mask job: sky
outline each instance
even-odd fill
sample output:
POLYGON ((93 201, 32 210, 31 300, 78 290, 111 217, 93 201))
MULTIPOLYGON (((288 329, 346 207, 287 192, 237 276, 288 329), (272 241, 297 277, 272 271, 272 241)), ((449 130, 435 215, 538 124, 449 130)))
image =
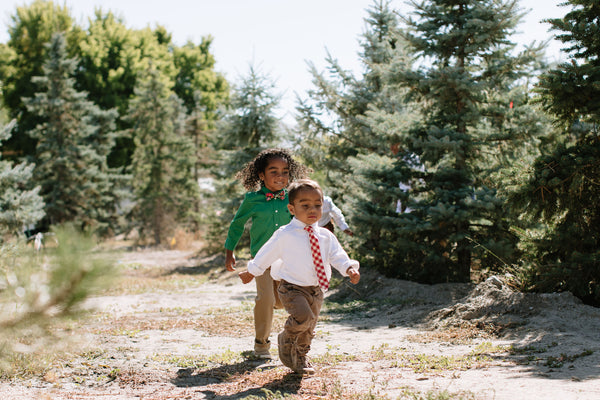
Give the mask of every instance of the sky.
MULTIPOLYGON (((375 3, 371 0, 54 0, 58 4, 66 4, 75 20, 85 28, 96 7, 101 7, 104 11, 110 10, 124 19, 127 27, 132 28, 154 27, 158 24, 163 26, 171 33, 176 44, 182 45, 189 40, 198 44, 207 35, 213 36, 212 52, 216 60, 215 68, 234 84, 246 76, 252 64, 276 83, 276 93, 282 96, 281 105, 278 116, 288 123, 293 123, 296 94, 303 98, 312 85, 306 62, 313 62, 319 70, 323 70, 328 52, 345 68, 359 73, 361 69, 359 58, 360 45, 359 41, 366 28, 367 9, 375 3)), ((521 44, 552 39, 548 29, 549 25, 539 22, 546 18, 562 18, 568 11, 570 7, 558 7, 565 0, 520 0, 519 4, 523 11, 529 11, 517 29, 519 33, 512 39, 521 44)), ((30 4, 31 0, 2 0, 0 7, 0 42, 5 43, 8 39, 7 28, 18 6, 30 4)), ((560 43, 551 40, 547 52, 550 61, 558 61, 565 58, 560 51, 560 43)), ((391 0, 391 7, 406 14, 411 10, 405 1, 391 0)))

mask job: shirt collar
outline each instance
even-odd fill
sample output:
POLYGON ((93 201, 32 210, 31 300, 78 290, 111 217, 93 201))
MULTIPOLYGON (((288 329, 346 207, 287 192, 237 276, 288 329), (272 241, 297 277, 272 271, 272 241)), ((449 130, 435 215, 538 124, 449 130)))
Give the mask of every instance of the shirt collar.
POLYGON ((267 188, 265 187, 267 186, 261 186, 261 188, 259 191, 263 193, 263 194, 272 193, 275 195, 279 194, 282 190, 285 193, 287 193, 287 189, 285 188, 279 191, 275 192, 272 191, 267 188))
MULTIPOLYGON (((297 228, 304 229, 305 225, 306 226, 308 225, 299 220, 294 216, 292 219, 292 221, 290 223, 291 225, 297 228)), ((316 231, 318 226, 318 222, 314 222, 316 223, 310 225, 316 231)))

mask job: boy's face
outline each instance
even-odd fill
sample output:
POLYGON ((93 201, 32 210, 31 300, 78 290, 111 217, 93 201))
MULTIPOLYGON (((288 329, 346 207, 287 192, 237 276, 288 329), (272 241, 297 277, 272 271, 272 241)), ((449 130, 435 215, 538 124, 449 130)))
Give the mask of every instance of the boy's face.
POLYGON ((301 190, 297 193, 293 203, 288 204, 288 208, 291 214, 295 216, 299 220, 307 225, 311 225, 317 222, 322 217, 322 195, 320 191, 311 188, 307 188, 301 190))
POLYGON ((282 158, 274 158, 268 162, 268 164, 264 172, 259 172, 259 177, 263 182, 266 188, 273 192, 277 192, 287 187, 289 180, 289 167, 287 161, 282 158))

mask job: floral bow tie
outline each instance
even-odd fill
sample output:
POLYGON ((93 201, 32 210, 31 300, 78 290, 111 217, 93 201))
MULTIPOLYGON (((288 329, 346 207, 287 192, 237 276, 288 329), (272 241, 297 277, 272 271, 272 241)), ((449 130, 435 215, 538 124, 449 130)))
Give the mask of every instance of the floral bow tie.
POLYGON ((264 195, 266 195, 266 200, 269 201, 277 198, 283 200, 285 199, 286 194, 285 190, 281 190, 279 193, 275 194, 268 192, 264 195))

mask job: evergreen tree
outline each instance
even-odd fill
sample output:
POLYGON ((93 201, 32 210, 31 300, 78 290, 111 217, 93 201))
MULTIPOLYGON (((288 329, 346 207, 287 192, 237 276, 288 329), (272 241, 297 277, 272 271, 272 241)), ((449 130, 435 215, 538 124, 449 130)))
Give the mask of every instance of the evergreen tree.
POLYGON ((328 192, 345 211, 355 228, 362 233, 354 238, 358 243, 355 257, 360 257, 362 262, 390 275, 397 275, 399 254, 397 236, 398 224, 396 208, 397 200, 404 194, 398 186, 398 182, 409 182, 408 165, 401 156, 407 154, 405 150, 400 154, 401 133, 407 130, 419 109, 406 99, 407 90, 401 86, 391 84, 389 76, 397 69, 410 69, 411 59, 405 41, 400 35, 399 20, 387 1, 377 1, 368 9, 367 28, 361 39, 361 61, 365 70, 359 78, 344 70, 334 58, 328 57, 328 76, 310 66, 316 88, 309 92, 309 99, 302 101, 299 106, 300 116, 299 120, 303 134, 300 138, 303 156, 316 171, 318 177, 327 188, 328 192))
POLYGON ((72 75, 77 65, 76 59, 67 58, 65 38, 62 34, 55 34, 48 45, 48 59, 44 66, 44 75, 33 79, 40 89, 34 97, 23 99, 29 111, 41 121, 35 128, 28 132, 37 142, 35 157, 34 181, 42 187, 40 193, 45 202, 46 224, 53 225, 73 221, 80 225, 102 230, 108 227, 116 212, 118 200, 117 191, 120 175, 106 166, 106 157, 114 143, 114 128, 115 110, 103 111, 86 99, 86 93, 75 91, 72 75))
POLYGON ((299 138, 302 149, 302 154, 309 164, 317 170, 327 170, 327 182, 333 190, 341 191, 341 178, 352 174, 353 170, 348 167, 347 158, 358 154, 381 153, 389 152, 389 142, 377 137, 365 120, 366 112, 374 107, 393 108, 399 106, 395 102, 402 99, 393 93, 384 93, 381 67, 390 63, 395 58, 402 58, 406 56, 403 50, 403 44, 398 39, 398 20, 388 1, 376 1, 368 11, 367 23, 368 27, 362 38, 361 62, 364 67, 364 74, 358 78, 343 68, 333 56, 328 56, 326 73, 318 71, 314 64, 309 64, 309 70, 313 77, 314 88, 308 91, 308 99, 299 99, 298 107, 300 132, 299 138))
MULTIPOLYGON (((509 149, 521 141, 527 143, 540 133, 506 129, 494 119, 496 114, 505 121, 510 110, 508 98, 501 107, 500 100, 525 77, 532 73, 539 57, 539 49, 531 48, 515 56, 510 56, 515 45, 508 40, 521 17, 515 1, 478 1, 464 0, 451 2, 434 0, 413 3, 415 18, 404 18, 406 28, 401 33, 422 61, 417 69, 406 63, 388 69, 389 83, 408 88, 408 99, 421 103, 420 117, 409 129, 395 122, 398 118, 381 117, 371 122, 378 131, 387 130, 399 138, 400 149, 397 160, 387 162, 389 170, 372 173, 372 177, 393 176, 401 183, 409 183, 411 193, 405 193, 389 184, 383 188, 396 195, 412 212, 393 216, 394 203, 383 204, 383 209, 374 209, 371 214, 381 216, 388 229, 381 231, 380 243, 370 243, 383 260, 392 256, 397 264, 396 275, 425 282, 470 281, 472 264, 500 265, 515 256, 514 247, 515 237, 509 232, 502 201, 493 185, 485 185, 491 166, 487 154, 498 154, 498 142, 507 141, 509 149)), ((375 200, 373 207, 380 207, 380 200, 375 200)), ((380 199, 377 189, 372 199, 380 199)), ((498 160, 494 168, 502 164, 498 160)))
POLYGON ((190 206, 198 196, 198 185, 193 176, 194 158, 193 144, 185 132, 185 109, 180 99, 169 89, 173 82, 150 64, 144 78, 139 79, 135 91, 135 96, 130 103, 128 118, 133 124, 132 133, 135 145, 132 164, 133 182, 136 204, 133 210, 133 224, 138 227, 142 239, 150 234, 155 244, 159 245, 172 235, 176 225, 189 223, 190 206))
MULTIPOLYGON (((35 224, 44 217, 43 209, 44 205, 42 198, 38 195, 40 187, 31 188, 31 183, 33 164, 21 163, 16 166, 11 162, 0 159, 0 242, 3 235, 7 233, 15 234, 21 231, 25 227, 35 224)), ((10 132, 14 124, 14 122, 0 129, 0 144, 10 136, 10 132)))
POLYGON ((240 85, 234 88, 229 108, 230 112, 225 115, 223 124, 221 126, 219 136, 220 141, 219 147, 224 149, 257 148, 276 141, 279 135, 279 121, 273 114, 279 104, 280 96, 274 93, 275 83, 270 77, 251 64, 248 74, 241 78, 240 85))
POLYGON ((541 76, 538 86, 541 103, 545 109, 555 116, 557 125, 563 129, 563 137, 553 148, 538 158, 529 179, 513 197, 514 204, 530 219, 543 221, 547 226, 545 231, 531 241, 532 252, 528 254, 527 260, 532 266, 533 288, 543 291, 569 291, 591 304, 600 305, 600 211, 598 200, 600 193, 600 139, 599 135, 600 107, 600 8, 597 1, 587 0, 573 0, 563 5, 572 5, 572 10, 561 19, 549 20, 553 30, 558 31, 556 37, 566 45, 565 50, 571 59, 541 76))
MULTIPOLYGON (((217 126, 217 134, 215 146, 219 151, 219 159, 213 171, 216 189, 214 197, 217 202, 213 208, 217 214, 213 218, 209 231, 210 242, 220 244, 218 249, 222 250, 228 227, 243 198, 244 190, 235 177, 236 173, 241 170, 244 165, 266 148, 278 146, 283 136, 281 131, 280 122, 274 113, 279 104, 280 96, 274 92, 276 85, 269 75, 263 72, 257 67, 250 65, 247 75, 240 77, 239 85, 234 85, 230 103, 221 122, 217 126)), ((246 234, 240 241, 239 246, 249 245, 249 238, 246 234)))
POLYGON ((76 27, 67 7, 58 5, 51 1, 36 0, 25 6, 17 7, 16 12, 11 17, 11 24, 8 28, 9 38, 5 50, 10 56, 0 62, 0 79, 3 83, 3 97, 11 117, 17 119, 17 126, 12 136, 5 144, 6 148, 18 157, 31 156, 35 151, 36 141, 26 133, 35 127, 39 122, 36 117, 32 115, 24 103, 23 98, 32 97, 37 90, 36 86, 32 81, 32 77, 43 75, 43 65, 47 59, 47 44, 55 32, 63 32, 66 36, 69 56, 73 56, 75 45, 82 37, 82 31, 76 27))

